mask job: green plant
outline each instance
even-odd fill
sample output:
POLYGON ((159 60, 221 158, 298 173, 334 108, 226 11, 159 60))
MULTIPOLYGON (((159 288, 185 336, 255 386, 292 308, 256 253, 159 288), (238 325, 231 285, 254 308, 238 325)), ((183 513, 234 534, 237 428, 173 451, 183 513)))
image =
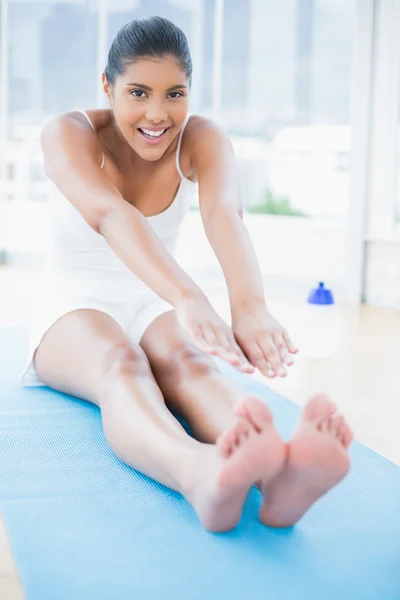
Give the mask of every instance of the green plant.
POLYGON ((249 213, 260 214, 267 214, 289 216, 309 217, 308 214, 291 206, 289 197, 274 196, 271 190, 267 189, 264 202, 260 204, 249 205, 246 209, 249 213))

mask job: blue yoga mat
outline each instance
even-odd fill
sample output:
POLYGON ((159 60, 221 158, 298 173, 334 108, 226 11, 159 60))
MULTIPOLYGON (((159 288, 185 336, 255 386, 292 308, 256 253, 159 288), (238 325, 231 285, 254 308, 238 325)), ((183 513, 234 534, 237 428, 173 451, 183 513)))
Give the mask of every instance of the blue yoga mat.
MULTIPOLYGON (((202 529, 192 508, 178 494, 125 466, 108 448, 102 430, 99 409, 93 405, 46 388, 20 389, 16 378, 22 369, 26 343, 24 329, 8 327, 0 330, 0 505, 17 568, 27 600, 217 600, 381 600, 400 600, 400 469, 361 444, 354 442, 351 448, 352 468, 347 478, 313 507, 293 529, 277 530, 264 527, 256 520, 261 497, 256 489, 249 494, 242 520, 236 529, 226 534, 211 534, 202 529)), ((271 408, 281 434, 287 438, 293 430, 300 410, 293 403, 247 377, 224 367, 228 376, 246 390, 263 398, 271 408)))

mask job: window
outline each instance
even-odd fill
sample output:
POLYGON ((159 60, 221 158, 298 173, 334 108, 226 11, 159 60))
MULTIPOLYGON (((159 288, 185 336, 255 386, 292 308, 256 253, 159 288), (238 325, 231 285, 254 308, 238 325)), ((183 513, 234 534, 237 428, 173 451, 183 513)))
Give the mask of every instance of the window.
MULTIPOLYGON (((245 220, 256 249, 263 275, 272 285, 289 278, 293 283, 302 282, 305 288, 319 280, 327 280, 336 291, 343 286, 346 268, 346 233, 349 196, 350 106, 350 91, 355 25, 355 2, 346 0, 288 0, 279 4, 273 0, 250 0, 235 2, 225 0, 222 20, 217 12, 217 2, 204 2, 202 23, 213 23, 214 30, 203 35, 204 44, 213 48, 212 59, 203 51, 202 91, 200 112, 216 120, 225 128, 233 143, 240 168, 243 202, 247 209, 245 220), (214 69, 220 64, 220 79, 213 77, 214 69)), ((204 265, 206 258, 217 268, 211 252, 207 254, 204 244, 197 266, 211 277, 212 268, 204 265)), ((200 235, 200 229, 191 232, 190 239, 200 235)))
MULTIPOLYGON (((7 196, 19 201, 42 201, 46 182, 42 179, 39 137, 44 124, 55 115, 77 108, 89 108, 99 106, 100 77, 111 41, 120 27, 135 17, 162 15, 181 27, 188 39, 193 61, 193 77, 190 111, 216 120, 223 126, 233 142, 240 169, 244 204, 247 208, 248 224, 264 273, 341 281, 345 267, 345 235, 348 201, 349 111, 355 0, 286 0, 280 4, 273 0, 147 0, 108 0, 105 15, 98 15, 105 3, 94 0, 8 0, 8 63, 6 127, 6 154, 13 157, 14 178, 8 181, 7 196)), ((193 223, 199 215, 192 213, 193 223)))
POLYGON ((53 116, 75 108, 85 108, 95 105, 96 93, 97 13, 96 2, 73 2, 57 1, 41 2, 33 0, 8 0, 8 36, 9 40, 8 91, 9 96, 7 120, 7 151, 15 160, 14 168, 19 178, 11 192, 14 199, 28 201, 35 200, 35 190, 42 197, 43 189, 29 186, 32 172, 37 172, 41 161, 41 154, 38 142, 42 128, 53 116))
POLYGON ((346 0, 299 0, 278 4, 272 0, 254 0, 243 3, 225 4, 224 26, 223 87, 221 120, 235 140, 238 153, 248 166, 249 138, 257 142, 256 163, 260 154, 265 157, 259 166, 265 176, 257 179, 261 188, 253 187, 246 189, 245 200, 250 205, 262 202, 269 187, 275 194, 288 196, 294 206, 314 216, 345 216, 348 202, 348 176, 350 83, 352 56, 354 5, 346 0), (236 43, 240 31, 240 44, 236 43))

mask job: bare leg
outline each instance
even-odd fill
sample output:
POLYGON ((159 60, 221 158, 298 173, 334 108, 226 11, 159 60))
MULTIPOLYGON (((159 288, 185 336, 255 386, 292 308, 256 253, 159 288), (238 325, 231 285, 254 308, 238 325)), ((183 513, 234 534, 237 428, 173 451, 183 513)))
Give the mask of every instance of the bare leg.
MULTIPOLYGON (((270 453, 265 455, 265 472, 261 474, 257 484, 264 496, 260 517, 262 523, 273 526, 286 526, 294 524, 311 505, 344 477, 349 467, 348 447, 352 438, 351 431, 340 415, 330 418, 335 408, 326 397, 319 397, 310 400, 303 412, 297 432, 287 446, 283 444, 271 423, 267 433, 271 441, 270 453), (272 474, 280 467, 282 473, 276 477, 272 474)), ((210 442, 218 440, 221 433, 230 427, 236 415, 252 421, 245 402, 246 395, 219 373, 212 359, 204 355, 192 346, 177 322, 175 314, 171 312, 158 318, 148 329, 141 343, 150 361, 154 373, 162 391, 173 409, 185 418, 198 438, 210 442)), ((261 410, 270 413, 264 404, 261 410)))
POLYGON ((183 433, 180 426, 164 431, 162 421, 158 423, 161 412, 169 413, 168 419, 177 423, 165 406, 163 398, 147 364, 141 361, 145 358, 130 348, 125 350, 113 365, 114 374, 104 380, 105 384, 99 397, 105 435, 110 446, 119 458, 133 467, 183 494, 194 507, 203 526, 211 531, 227 531, 236 525, 240 519, 244 502, 250 488, 265 469, 264 456, 269 450, 269 439, 259 434, 268 427, 269 423, 263 423, 264 414, 255 403, 244 402, 242 408, 255 419, 255 423, 245 416, 236 418, 234 423, 220 436, 218 445, 204 444, 183 433))
POLYGON ((270 450, 264 458, 264 467, 257 482, 261 488, 261 478, 265 486, 283 466, 286 454, 286 447, 274 427, 271 412, 261 400, 255 398, 258 409, 258 418, 247 411, 248 401, 253 402, 254 398, 250 398, 245 392, 221 374, 212 358, 203 354, 192 345, 177 321, 175 313, 171 311, 161 316, 152 323, 141 340, 141 344, 150 362, 152 370, 168 405, 175 412, 183 417, 189 424, 197 440, 216 444, 227 429, 233 427, 239 413, 257 429, 264 423, 264 435, 269 436, 270 450))
POLYGON ((264 467, 264 456, 270 449, 270 440, 262 432, 268 428, 264 413, 260 413, 257 402, 247 402, 245 409, 253 418, 237 417, 220 437, 218 445, 202 443, 190 437, 171 414, 165 405, 163 396, 153 377, 146 357, 140 348, 132 346, 119 326, 108 316, 98 311, 80 310, 66 315, 55 324, 44 337, 35 355, 35 364, 39 375, 46 384, 56 389, 95 403, 100 407, 105 436, 110 447, 122 461, 183 494, 193 506, 203 526, 211 531, 227 531, 236 525, 240 518, 246 495, 264 467))
POLYGON ((189 424, 196 438, 206 443, 215 443, 220 435, 235 422, 236 416, 234 410, 237 405, 248 396, 245 392, 220 373, 213 359, 195 348, 177 321, 174 311, 162 315, 152 323, 143 336, 141 344, 149 360, 152 370, 167 402, 173 411, 182 416, 189 424))

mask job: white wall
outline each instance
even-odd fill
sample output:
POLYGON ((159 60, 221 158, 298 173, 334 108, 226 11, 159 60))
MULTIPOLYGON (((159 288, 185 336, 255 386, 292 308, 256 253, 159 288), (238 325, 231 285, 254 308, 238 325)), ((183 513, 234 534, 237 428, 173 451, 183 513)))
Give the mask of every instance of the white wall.
MULTIPOLYGON (((253 242, 263 278, 270 293, 288 293, 295 296, 303 295, 320 281, 325 281, 338 298, 342 296, 345 265, 345 230, 342 223, 325 220, 245 214, 245 223, 253 242)), ((183 268, 193 275, 206 276, 211 280, 220 279, 222 275, 221 269, 202 228, 199 213, 190 213, 184 224, 178 248, 178 259, 183 268)))
POLYGON ((365 298, 366 302, 373 305, 400 308, 400 241, 382 241, 367 244, 367 260, 366 287, 365 298))

